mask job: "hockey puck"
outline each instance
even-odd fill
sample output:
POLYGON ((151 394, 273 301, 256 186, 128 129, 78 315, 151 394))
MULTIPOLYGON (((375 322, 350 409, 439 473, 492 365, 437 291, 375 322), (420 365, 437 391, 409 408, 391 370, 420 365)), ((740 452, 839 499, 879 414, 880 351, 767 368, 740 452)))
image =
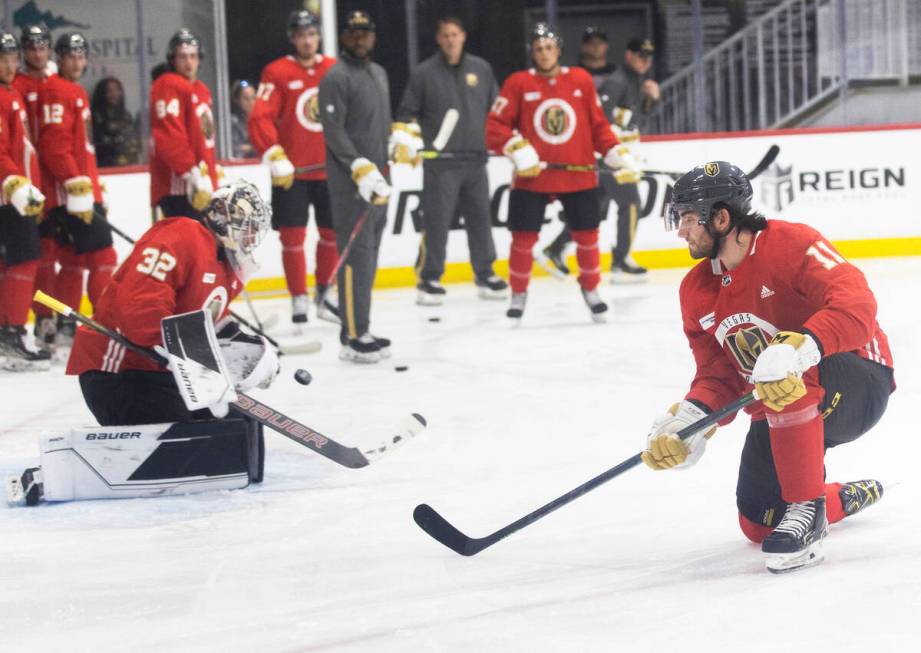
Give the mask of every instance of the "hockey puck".
POLYGON ((429 320, 427 321, 435 323, 440 322, 440 317, 431 317, 427 319, 429 320))
POLYGON ((399 372, 403 372, 409 370, 408 366, 404 366, 403 365, 399 366, 395 366, 395 371, 399 372))
POLYGON ((298 369, 294 374, 295 380, 302 385, 309 385, 312 380, 312 376, 307 370, 303 369, 298 369))

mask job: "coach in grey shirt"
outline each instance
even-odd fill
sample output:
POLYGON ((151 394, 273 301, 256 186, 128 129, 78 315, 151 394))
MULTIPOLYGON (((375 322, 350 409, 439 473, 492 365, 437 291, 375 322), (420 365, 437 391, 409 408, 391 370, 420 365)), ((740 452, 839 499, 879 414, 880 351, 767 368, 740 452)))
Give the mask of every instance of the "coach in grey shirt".
POLYGON ((423 231, 416 271, 418 279, 418 304, 437 305, 443 302, 445 291, 440 282, 444 272, 448 234, 455 215, 462 215, 478 292, 481 297, 502 299, 506 296, 507 284, 492 272, 496 254, 491 228, 488 179, 486 171, 485 120, 498 91, 492 68, 486 61, 464 51, 466 33, 460 19, 446 16, 438 21, 435 36, 440 50, 416 67, 411 76, 397 112, 397 119, 402 122, 416 121, 420 124, 426 149, 430 151, 450 109, 457 110, 459 117, 450 137, 435 158, 427 158, 424 163, 421 208, 423 231))
POLYGON ((334 224, 340 256, 345 249, 358 220, 365 219, 338 274, 339 303, 342 322, 340 359, 372 364, 388 356, 390 341, 369 334, 371 291, 376 273, 379 248, 385 225, 390 186, 385 177, 387 169, 387 146, 391 120, 389 84, 385 69, 370 60, 375 40, 375 26, 365 11, 354 11, 349 14, 341 36, 342 52, 339 61, 326 73, 319 86, 319 105, 326 146, 326 168, 334 224))

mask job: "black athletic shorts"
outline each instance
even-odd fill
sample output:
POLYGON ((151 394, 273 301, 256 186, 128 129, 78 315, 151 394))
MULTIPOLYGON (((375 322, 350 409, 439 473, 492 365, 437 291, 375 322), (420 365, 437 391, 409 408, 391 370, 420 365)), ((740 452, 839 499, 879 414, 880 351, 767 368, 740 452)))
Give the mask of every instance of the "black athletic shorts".
MULTIPOLYGON (((892 388, 893 373, 891 369, 850 352, 831 355, 819 363, 819 379, 826 393, 819 410, 824 415, 825 450, 854 440, 868 431, 879 421, 885 411, 892 388)), ((781 497, 781 490, 773 460, 767 420, 752 421, 742 452, 736 493, 738 510, 752 522, 772 526, 785 514, 786 504, 781 497)))
POLYGON ((203 213, 194 209, 188 199, 185 195, 168 195, 161 198, 156 205, 163 218, 174 217, 188 217, 199 221, 203 221, 203 213))
POLYGON ((83 254, 107 248, 113 245, 112 234, 107 222, 105 209, 99 203, 94 203, 92 220, 89 225, 81 219, 68 213, 64 206, 59 206, 49 211, 49 217, 55 219, 60 226, 58 240, 62 243, 73 247, 76 254, 83 254))
POLYGON ((0 207, 0 259, 6 266, 13 266, 41 258, 41 247, 38 224, 35 218, 21 215, 11 204, 0 207))
POLYGON ((313 205, 317 227, 326 228, 333 228, 328 186, 326 180, 294 180, 292 187, 288 191, 273 185, 271 194, 272 214, 272 228, 277 230, 281 227, 306 227, 308 223, 309 207, 313 205))
POLYGON ((601 220, 599 188, 594 188, 568 193, 541 193, 513 188, 509 193, 508 223, 510 231, 540 231, 542 225, 547 204, 555 198, 563 204, 563 220, 571 230, 588 230, 597 228, 601 220))

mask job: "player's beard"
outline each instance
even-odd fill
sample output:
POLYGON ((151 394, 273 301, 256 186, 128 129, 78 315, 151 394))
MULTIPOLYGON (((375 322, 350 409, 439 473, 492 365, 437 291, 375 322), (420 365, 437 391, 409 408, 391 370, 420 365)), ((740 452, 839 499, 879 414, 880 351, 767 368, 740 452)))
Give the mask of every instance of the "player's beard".
POLYGON ((706 242, 699 241, 695 243, 688 242, 689 253, 692 259, 697 260, 709 257, 714 243, 714 238, 710 233, 705 233, 706 242))

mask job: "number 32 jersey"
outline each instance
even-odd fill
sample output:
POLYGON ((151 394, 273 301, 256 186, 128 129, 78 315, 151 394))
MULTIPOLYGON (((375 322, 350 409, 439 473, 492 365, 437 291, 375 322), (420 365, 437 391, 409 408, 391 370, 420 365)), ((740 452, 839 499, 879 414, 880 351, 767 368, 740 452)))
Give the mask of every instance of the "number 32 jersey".
MULTIPOLYGON (((825 356, 848 351, 892 369, 893 364, 887 338, 876 320, 877 302, 862 272, 845 260, 819 232, 806 225, 770 219, 766 228, 756 233, 747 256, 739 266, 731 271, 723 270, 719 261, 707 259, 699 263, 685 276, 679 291, 684 330, 696 361, 696 374, 686 398, 698 400, 715 410, 751 390, 750 376, 756 359, 778 331, 810 332, 818 342, 825 356)), ((759 415, 763 410, 758 402, 746 411, 759 415)))
MULTIPOLYGON (((206 308, 210 309, 215 322, 227 312, 229 303, 241 291, 242 286, 230 265, 219 256, 217 243, 212 233, 199 222, 184 216, 160 220, 141 237, 128 257, 117 270, 95 308, 94 320, 122 334, 136 344, 146 347, 162 344, 160 322, 163 317, 206 308)), ((77 331, 66 370, 67 374, 80 374, 91 369, 115 373, 131 369, 160 370, 159 366, 145 357, 130 351, 104 335, 81 326, 77 331)))

